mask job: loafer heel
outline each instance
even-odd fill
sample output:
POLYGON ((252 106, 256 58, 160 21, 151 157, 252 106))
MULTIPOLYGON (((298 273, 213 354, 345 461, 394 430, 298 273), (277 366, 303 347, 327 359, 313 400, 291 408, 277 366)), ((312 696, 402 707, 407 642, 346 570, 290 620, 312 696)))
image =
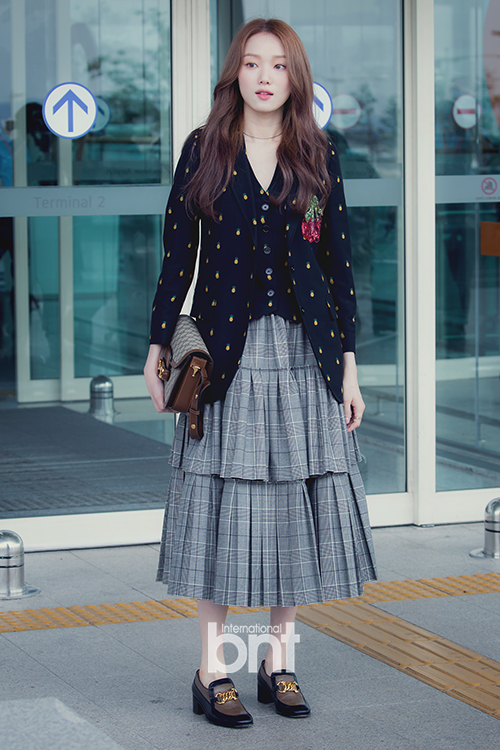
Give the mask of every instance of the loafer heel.
POLYGON ((204 686, 199 677, 199 670, 197 670, 192 686, 192 694, 193 700, 192 705, 194 714, 204 714, 209 721, 220 726, 233 727, 237 728, 250 726, 253 722, 253 718, 246 710, 240 700, 232 679, 227 677, 211 681, 208 687, 204 686))
POLYGON ((258 686, 258 701, 267 704, 273 702, 272 692, 270 688, 259 681, 258 686))
POLYGON ((260 667, 257 678, 258 686, 258 700, 262 703, 269 703, 273 702, 277 713, 292 718, 297 718, 306 716, 310 714, 310 708, 301 691, 295 674, 294 672, 283 669, 273 671, 270 676, 266 674, 263 660, 260 667))

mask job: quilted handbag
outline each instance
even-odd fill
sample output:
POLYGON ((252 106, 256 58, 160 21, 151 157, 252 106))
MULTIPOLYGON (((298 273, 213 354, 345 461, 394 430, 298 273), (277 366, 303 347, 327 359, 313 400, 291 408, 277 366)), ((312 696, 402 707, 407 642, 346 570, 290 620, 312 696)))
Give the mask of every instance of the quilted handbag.
POLYGON ((201 398, 204 391, 210 384, 209 379, 213 363, 212 359, 194 320, 188 315, 180 315, 169 345, 166 350, 164 357, 159 360, 157 369, 158 377, 164 381, 164 400, 166 410, 170 412, 185 413, 189 415, 189 434, 191 438, 198 439, 203 438, 203 425, 201 407, 201 398))

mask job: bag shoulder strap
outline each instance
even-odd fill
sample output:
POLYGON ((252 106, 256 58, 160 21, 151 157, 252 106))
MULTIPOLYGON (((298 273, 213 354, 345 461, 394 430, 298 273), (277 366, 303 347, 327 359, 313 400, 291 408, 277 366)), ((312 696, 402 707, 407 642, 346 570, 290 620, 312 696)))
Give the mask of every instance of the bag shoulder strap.
POLYGON ((207 370, 207 362, 204 358, 193 356, 190 366, 199 368, 200 380, 190 404, 188 415, 189 423, 189 437, 200 440, 203 436, 203 423, 201 407, 201 398, 204 390, 210 385, 209 376, 207 370))

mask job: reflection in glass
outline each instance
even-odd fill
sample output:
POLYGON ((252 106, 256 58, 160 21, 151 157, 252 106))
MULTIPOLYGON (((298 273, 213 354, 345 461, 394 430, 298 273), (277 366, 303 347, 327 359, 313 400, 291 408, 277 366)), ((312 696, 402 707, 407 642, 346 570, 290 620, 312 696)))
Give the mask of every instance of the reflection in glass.
POLYGON ((402 81, 401 36, 402 26, 401 3, 397 0, 386 0, 376 3, 365 0, 353 0, 347 4, 341 0, 313 0, 307 4, 294 0, 285 4, 280 0, 211 0, 212 25, 217 19, 217 29, 212 26, 211 41, 213 54, 212 83, 216 83, 215 71, 220 71, 232 37, 242 23, 257 17, 278 17, 290 24, 299 35, 307 51, 315 81, 325 87, 333 98, 347 93, 360 104, 359 120, 351 127, 348 123, 349 117, 344 118, 348 126, 339 133, 333 123, 339 121, 339 111, 334 109, 334 116, 327 129, 336 141, 335 134, 348 138, 349 169, 343 165, 344 177, 402 177, 402 81))
POLYGON ((13 220, 9 217, 0 217, 0 384, 7 386, 11 393, 14 389, 15 379, 15 330, 14 281, 13 230, 13 220))
MULTIPOLYGON (((35 186, 160 183, 171 180, 170 63, 170 0, 70 0, 62 4, 56 0, 26 0, 25 28, 26 56, 26 102, 16 113, 17 139, 26 138, 26 183, 18 164, 17 183, 35 186), (94 129, 84 137, 68 143, 47 130, 41 110, 46 95, 60 80, 58 71, 69 70, 68 78, 87 86, 97 98, 99 113, 94 129)), ((74 284, 75 377, 103 374, 140 374, 149 325, 150 303, 158 274, 161 250, 160 216, 91 216, 73 218, 73 251, 74 279, 62 281, 74 284)), ((58 245, 57 217, 29 219, 30 275, 31 378, 60 378, 58 253, 71 251, 58 245)), ((8 278, 5 268, 9 253, 0 259, 0 292, 3 311, 7 304, 2 291, 7 288, 8 278)), ((1 225, 1 237, 9 230, 1 225)))
POLYGON ((83 377, 141 374, 144 362, 144 344, 149 323, 151 303, 160 269, 159 249, 160 241, 160 216, 117 216, 93 217, 74 217, 74 311, 75 377, 83 377))
POLYGON ((365 460, 360 467, 369 493, 405 491, 406 486, 405 453, 404 300, 403 281, 403 213, 400 205, 392 205, 387 198, 390 182, 396 179, 402 204, 403 131, 402 126, 402 17, 400 0, 384 0, 374 3, 363 0, 314 0, 306 4, 297 0, 285 3, 277 0, 211 0, 212 79, 214 86, 232 36, 241 23, 255 17, 278 17, 290 24, 302 39, 310 60, 314 79, 328 90, 334 101, 334 117, 326 128, 340 152, 343 177, 349 181, 349 217, 352 237, 354 270, 358 303, 357 357, 363 394, 367 408, 359 436, 365 460), (343 116, 341 103, 335 108, 335 97, 348 93, 357 110, 356 117, 343 116), (369 198, 358 193, 357 180, 368 180, 374 184, 369 198), (388 206, 379 206, 387 200, 388 206))
POLYGON ((353 261, 357 298, 357 333, 356 354, 366 409, 359 435, 362 449, 367 459, 365 468, 366 484, 370 493, 401 491, 405 490, 405 390, 403 341, 404 333, 404 297, 399 291, 401 283, 399 279, 402 247, 403 215, 401 207, 365 207, 348 209, 353 249, 353 261), (380 475, 375 469, 380 466, 380 475))
POLYGON ((168 0, 68 0, 69 7, 67 32, 71 38, 70 58, 57 60, 57 13, 61 14, 57 0, 29 0, 27 4, 26 45, 26 111, 18 114, 19 124, 26 120, 28 185, 56 185, 58 180, 58 139, 47 129, 42 116, 42 104, 49 91, 60 82, 56 72, 59 65, 71 71, 71 80, 87 86, 97 98, 98 118, 92 131, 72 143, 72 183, 76 185, 157 183, 169 181, 171 153, 170 90, 170 4, 168 0))
POLYGON ((118 3, 100 0, 71 0, 72 40, 72 66, 75 80, 88 86, 98 98, 100 108, 96 125, 88 135, 74 143, 74 180, 76 184, 90 184, 157 183, 161 181, 161 159, 170 161, 169 145, 171 132, 162 134, 162 117, 170 124, 170 69, 162 67, 162 61, 170 59, 170 24, 169 4, 158 0, 122 0, 118 3), (161 136, 168 137, 161 154, 161 136), (161 105, 166 109, 161 114, 161 105))
POLYGON ((29 271, 30 365, 31 379, 48 379, 60 377, 60 334, 59 291, 59 263, 58 248, 59 242, 58 219, 54 217, 32 217, 28 219, 29 271))
POLYGON ((437 437, 437 490, 447 490, 498 486, 500 482, 500 418, 498 414, 498 388, 500 369, 500 203, 489 197, 490 185, 500 184, 500 119, 495 116, 496 88, 500 83, 500 40, 498 36, 500 13, 498 3, 485 0, 435 0, 435 20, 441 31, 436 37, 436 167, 439 180, 445 181, 436 210, 436 319, 437 391, 436 415, 437 437), (463 199, 460 203, 446 201, 447 175, 455 175, 454 184, 460 186, 463 199), (488 184, 483 192, 469 176, 488 175, 488 184), (469 119, 457 107, 465 95, 469 104, 469 119), (499 54, 491 56, 495 47, 499 54))
POLYGON ((491 15, 497 0, 435 0, 435 24, 439 31, 435 38, 436 135, 436 175, 492 174, 500 172, 499 130, 500 122, 496 120, 493 104, 498 101, 500 90, 493 86, 493 79, 488 84, 485 74, 485 65, 493 67, 499 81, 498 60, 500 53, 498 37, 499 11, 496 19, 491 15), (474 125, 474 117, 468 122, 464 122, 453 105, 465 95, 471 97, 478 104, 479 121, 474 125), (483 39, 496 41, 496 64, 490 48, 489 55, 483 54, 483 39))
MULTIPOLYGON (((14 303, 14 268, 13 219, 9 217, 0 217, 0 391, 13 395, 15 388, 15 344, 14 303)), ((0 69, 3 73, 0 77, 0 200, 1 202, 1 188, 13 186, 13 150, 9 84, 12 76, 11 53, 11 11, 10 2, 0 0, 0 69)))
POLYGON ((26 19, 25 31, 26 57, 25 71, 26 79, 26 103, 16 114, 16 138, 22 138, 25 132, 27 167, 27 185, 34 186, 57 185, 57 139, 48 129, 43 120, 42 105, 46 95, 58 82, 56 70, 57 66, 56 55, 57 44, 56 33, 56 0, 28 0, 25 11, 26 19))

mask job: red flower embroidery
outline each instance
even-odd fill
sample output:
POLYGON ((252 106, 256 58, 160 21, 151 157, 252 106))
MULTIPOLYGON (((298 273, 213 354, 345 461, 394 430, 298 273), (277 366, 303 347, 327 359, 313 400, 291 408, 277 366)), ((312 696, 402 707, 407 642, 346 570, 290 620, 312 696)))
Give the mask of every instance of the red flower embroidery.
POLYGON ((303 238, 311 242, 319 242, 320 236, 323 210, 319 205, 317 197, 313 195, 302 223, 302 230, 303 238))

